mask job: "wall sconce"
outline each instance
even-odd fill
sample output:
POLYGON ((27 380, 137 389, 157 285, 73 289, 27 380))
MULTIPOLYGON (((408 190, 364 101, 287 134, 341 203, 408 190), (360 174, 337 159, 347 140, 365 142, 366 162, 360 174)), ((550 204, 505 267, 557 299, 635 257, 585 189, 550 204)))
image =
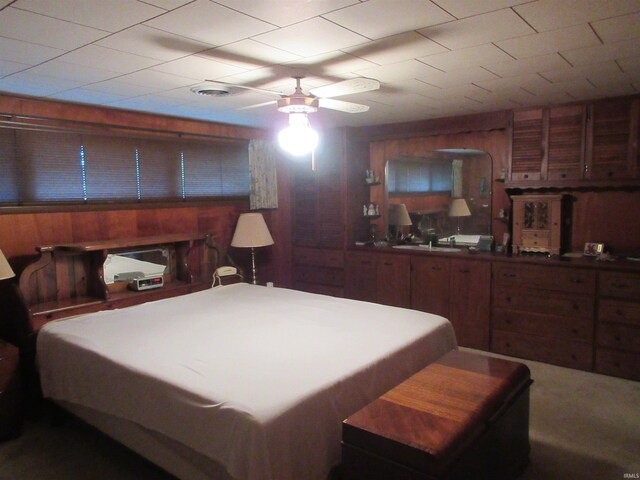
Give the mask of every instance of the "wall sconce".
POLYGON ((461 235, 460 224, 460 217, 471 216, 471 212, 470 211, 467 203, 464 198, 457 198, 453 199, 448 213, 449 217, 457 217, 457 235, 461 235))
POLYGON ((239 216, 237 225, 230 246, 240 248, 251 248, 252 272, 252 283, 257 284, 256 268, 255 263, 255 248, 273 245, 274 241, 269 231, 265 221, 261 213, 244 213, 239 216))

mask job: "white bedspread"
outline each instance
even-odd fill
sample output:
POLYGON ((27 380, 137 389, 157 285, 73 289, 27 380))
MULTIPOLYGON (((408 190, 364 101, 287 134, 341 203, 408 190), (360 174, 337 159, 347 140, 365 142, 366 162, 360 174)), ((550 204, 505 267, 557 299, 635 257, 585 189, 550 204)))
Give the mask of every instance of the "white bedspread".
POLYGON ((37 353, 44 396, 80 405, 130 420, 170 437, 224 465, 232 477, 241 480, 323 480, 332 466, 340 462, 341 421, 409 376, 456 346, 452 325, 441 317, 413 311, 283 289, 237 284, 118 310, 105 311, 47 324, 38 335, 37 353))

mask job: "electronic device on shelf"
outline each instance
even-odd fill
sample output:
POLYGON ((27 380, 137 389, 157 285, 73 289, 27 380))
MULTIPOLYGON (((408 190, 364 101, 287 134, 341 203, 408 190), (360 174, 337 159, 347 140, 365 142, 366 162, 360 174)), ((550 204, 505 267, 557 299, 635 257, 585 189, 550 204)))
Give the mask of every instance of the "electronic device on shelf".
POLYGON ((129 288, 136 291, 141 291, 163 287, 164 283, 164 278, 162 274, 155 275, 149 275, 135 278, 130 281, 128 285, 129 288))

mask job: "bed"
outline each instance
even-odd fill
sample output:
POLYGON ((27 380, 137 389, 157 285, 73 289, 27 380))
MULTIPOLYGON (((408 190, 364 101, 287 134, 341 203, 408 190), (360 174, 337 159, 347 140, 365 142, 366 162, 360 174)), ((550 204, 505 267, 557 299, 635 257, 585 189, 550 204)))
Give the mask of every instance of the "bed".
POLYGON ((457 345, 451 324, 445 318, 421 312, 277 288, 237 283, 121 309, 98 312, 48 323, 40 330, 37 340, 37 360, 44 395, 183 480, 324 480, 340 461, 341 421, 457 345))

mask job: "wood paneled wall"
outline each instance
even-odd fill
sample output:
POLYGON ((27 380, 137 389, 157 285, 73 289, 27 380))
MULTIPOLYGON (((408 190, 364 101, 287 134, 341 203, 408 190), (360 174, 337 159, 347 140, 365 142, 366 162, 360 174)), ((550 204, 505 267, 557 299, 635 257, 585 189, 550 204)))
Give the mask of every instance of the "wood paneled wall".
MULTIPOLYGON (((248 200, 225 201, 216 202, 201 202, 181 205, 143 206, 115 206, 54 208, 50 210, 21 208, 0 209, 0 248, 18 273, 36 254, 35 248, 41 245, 81 241, 149 236, 171 233, 211 233, 223 248, 228 248, 239 214, 248 210, 248 200)), ((272 132, 266 130, 100 107, 22 97, 0 95, 0 113, 22 117, 46 119, 55 122, 86 122, 105 132, 146 129, 149 135, 203 135, 224 140, 245 140, 270 137, 272 132)), ((290 182, 287 162, 283 159, 278 166, 279 209, 263 212, 275 242, 274 246, 261 249, 258 259, 264 280, 274 281, 276 285, 290 286, 291 271, 290 182)), ((230 254, 243 266, 249 266, 249 258, 245 249, 231 249, 230 254)))

